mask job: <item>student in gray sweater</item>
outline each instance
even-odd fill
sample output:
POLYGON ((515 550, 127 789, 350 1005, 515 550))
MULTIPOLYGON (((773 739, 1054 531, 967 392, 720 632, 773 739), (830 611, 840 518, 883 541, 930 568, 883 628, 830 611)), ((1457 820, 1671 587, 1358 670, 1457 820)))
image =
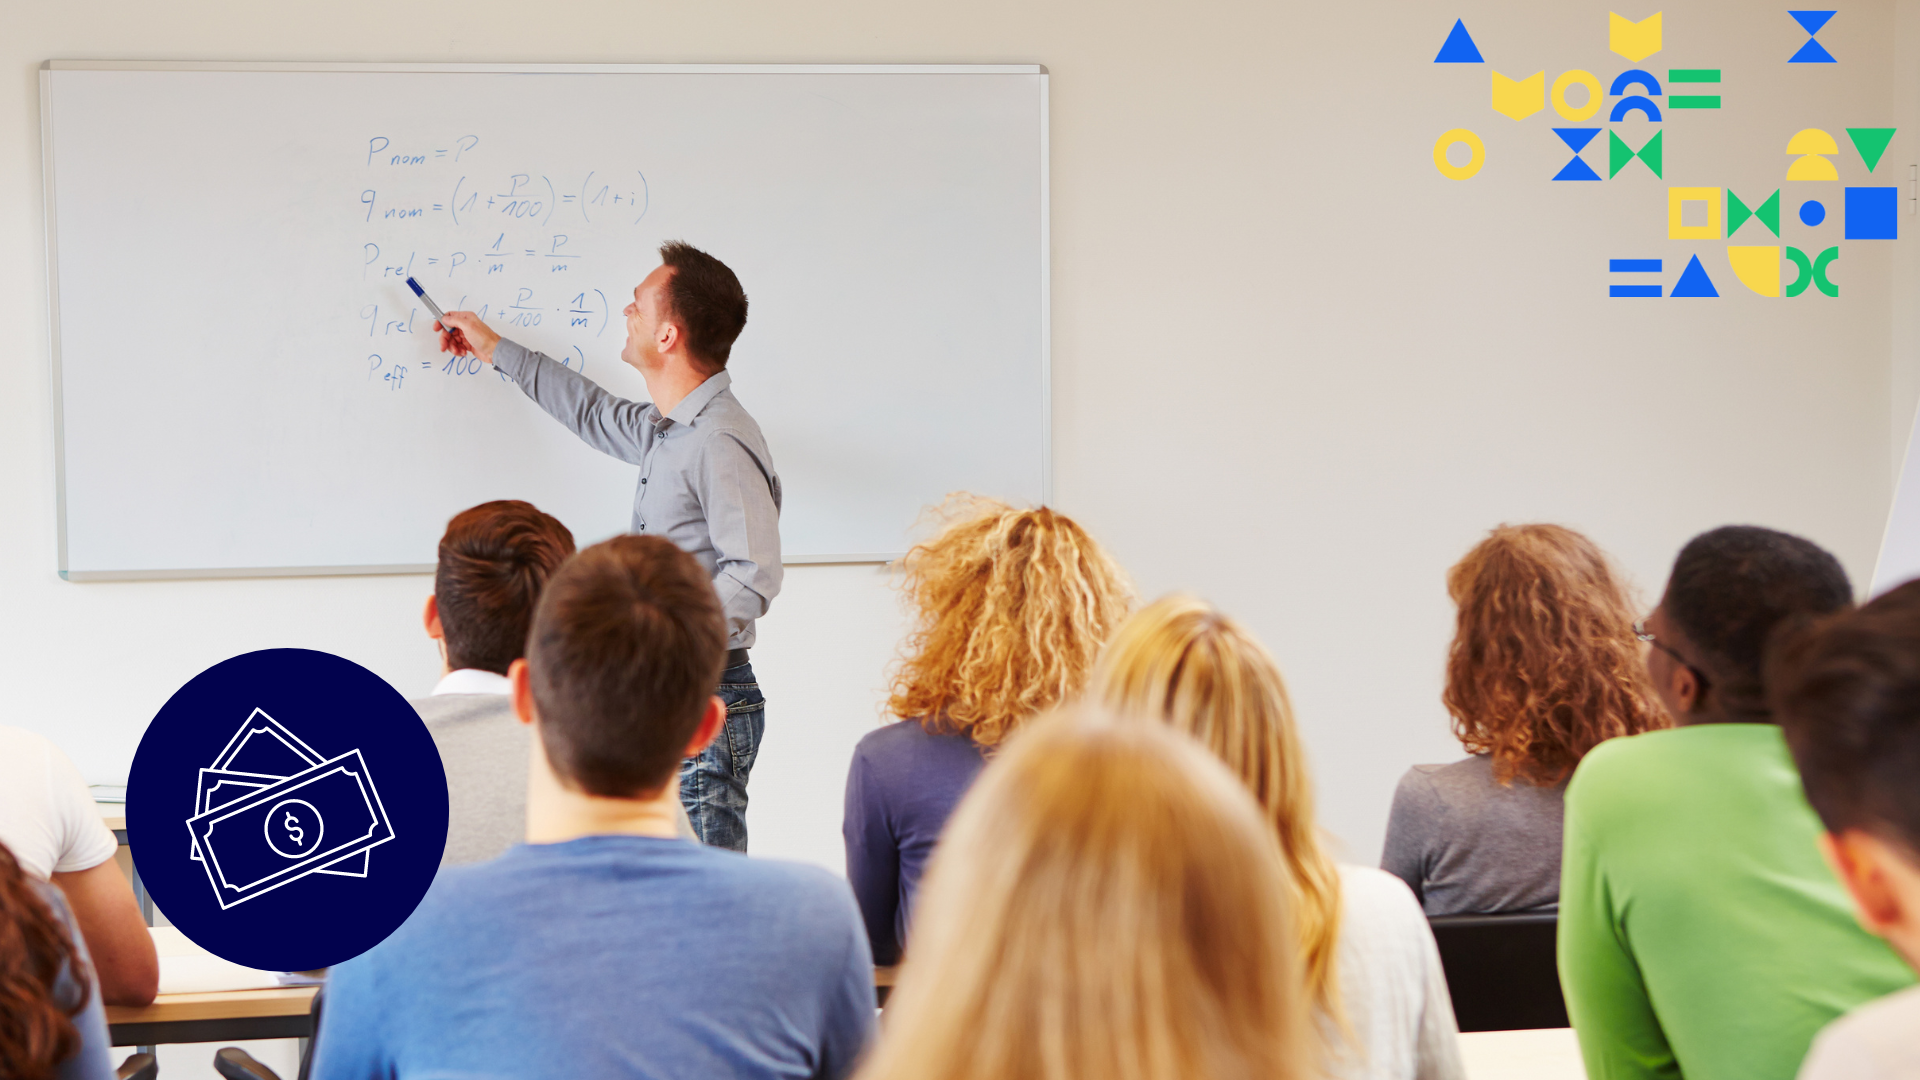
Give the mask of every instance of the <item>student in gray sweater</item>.
POLYGON ((1567 780, 1582 757, 1601 741, 1669 725, 1645 675, 1631 597, 1605 555, 1585 536, 1559 525, 1499 526, 1448 572, 1448 590, 1459 611, 1443 699, 1468 758, 1450 764, 1413 766, 1399 781, 1390 815, 1382 867, 1408 883, 1428 916, 1552 910, 1558 906, 1562 837, 1562 801, 1567 780))
POLYGON ((576 550, 572 534, 563 524, 524 501, 504 500, 480 504, 453 517, 439 545, 434 594, 427 599, 424 616, 426 633, 440 643, 444 662, 443 675, 430 696, 413 702, 436 743, 448 778, 449 824, 442 866, 489 861, 524 840, 531 732, 513 713, 506 672, 513 661, 522 658, 536 602, 549 576, 576 550))

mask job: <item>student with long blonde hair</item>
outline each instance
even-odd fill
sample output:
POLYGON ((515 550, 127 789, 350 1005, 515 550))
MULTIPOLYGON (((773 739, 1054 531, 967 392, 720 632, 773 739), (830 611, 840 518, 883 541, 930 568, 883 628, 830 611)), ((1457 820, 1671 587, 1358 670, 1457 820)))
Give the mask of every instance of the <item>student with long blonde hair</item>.
POLYGON ((1161 722, 1193 736, 1216 755, 1251 791, 1279 845, 1287 872, 1284 895, 1292 907, 1307 988, 1328 1049, 1323 1066, 1327 1076, 1403 1080, 1462 1077, 1456 1024, 1436 946, 1420 908, 1404 884, 1378 869, 1335 864, 1323 848, 1315 825, 1311 780, 1285 684, 1271 656, 1249 632, 1202 600, 1174 594, 1139 611, 1118 631, 1096 669, 1092 694, 1110 708, 1161 722))
POLYGON ((1208 754, 1188 740, 1149 723, 1120 722, 1084 705, 1034 724, 998 755, 957 810, 929 873, 909 957, 889 1005, 883 1032, 858 1080, 1293 1080, 1311 1075, 1311 1039, 1287 907, 1286 867, 1256 805, 1208 754))
POLYGON ((866 922, 876 964, 897 963, 918 880, 946 820, 990 754, 1027 719, 1082 692, 1101 646, 1130 610, 1133 592, 1124 575, 1076 522, 1048 508, 1019 509, 991 500, 957 495, 940 509, 947 525, 934 538, 911 549, 904 561, 904 590, 917 618, 892 684, 888 712, 899 720, 863 737, 850 764, 843 821, 848 873, 866 922))
POLYGON ((1497 526, 1447 573, 1447 588, 1458 609, 1456 633, 1449 654, 1443 700, 1467 758, 1445 765, 1416 765, 1402 777, 1394 794, 1382 866, 1409 883, 1429 916, 1555 909, 1560 895, 1564 793, 1576 765, 1600 742, 1668 726, 1645 670, 1632 599, 1624 581, 1598 546, 1578 532, 1551 523, 1497 526))

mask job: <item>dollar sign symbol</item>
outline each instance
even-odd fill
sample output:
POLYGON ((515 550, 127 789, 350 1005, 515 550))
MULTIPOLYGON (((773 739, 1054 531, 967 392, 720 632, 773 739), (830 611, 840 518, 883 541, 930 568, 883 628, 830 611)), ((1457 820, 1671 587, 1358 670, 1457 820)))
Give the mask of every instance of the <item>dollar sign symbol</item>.
POLYGON ((293 812, 288 810, 283 824, 297 847, 303 843, 303 832, 293 812))

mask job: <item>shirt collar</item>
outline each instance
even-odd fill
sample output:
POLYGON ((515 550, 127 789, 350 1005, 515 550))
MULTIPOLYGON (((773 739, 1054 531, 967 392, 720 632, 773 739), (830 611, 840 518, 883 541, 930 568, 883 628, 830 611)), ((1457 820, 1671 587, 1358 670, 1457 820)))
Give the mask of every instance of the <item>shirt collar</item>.
POLYGON ((723 369, 712 376, 682 399, 664 419, 683 426, 691 426, 694 420, 715 397, 730 386, 730 373, 723 369))
POLYGON ((448 673, 439 681, 431 692, 431 696, 450 694, 482 694, 505 695, 510 693, 512 683, 504 676, 490 671, 469 668, 456 670, 448 673))

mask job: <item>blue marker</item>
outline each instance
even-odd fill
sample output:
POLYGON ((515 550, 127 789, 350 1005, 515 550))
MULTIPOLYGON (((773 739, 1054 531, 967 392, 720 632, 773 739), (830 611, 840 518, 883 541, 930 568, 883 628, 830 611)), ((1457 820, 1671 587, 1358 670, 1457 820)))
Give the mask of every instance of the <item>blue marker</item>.
POLYGON ((445 322, 444 313, 427 295, 415 279, 410 276, 404 280, 414 293, 426 306, 440 327, 450 333, 456 345, 460 346, 468 352, 464 335, 456 328, 452 327, 445 322))

